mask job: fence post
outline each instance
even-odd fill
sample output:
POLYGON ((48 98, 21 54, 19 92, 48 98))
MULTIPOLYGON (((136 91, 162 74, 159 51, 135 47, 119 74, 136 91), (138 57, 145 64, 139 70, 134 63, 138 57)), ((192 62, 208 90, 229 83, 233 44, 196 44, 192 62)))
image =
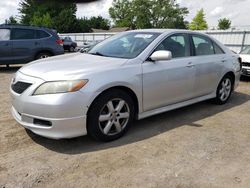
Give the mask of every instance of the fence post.
POLYGON ((245 43, 246 31, 243 32, 243 37, 241 46, 241 50, 239 51, 242 51, 245 45, 245 43))

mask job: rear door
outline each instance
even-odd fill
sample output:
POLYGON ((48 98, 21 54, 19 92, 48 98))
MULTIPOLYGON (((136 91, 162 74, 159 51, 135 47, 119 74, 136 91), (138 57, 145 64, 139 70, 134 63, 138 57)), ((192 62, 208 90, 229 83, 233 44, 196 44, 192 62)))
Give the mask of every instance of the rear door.
POLYGON ((193 62, 196 68, 196 79, 194 91, 195 93, 195 97, 197 97, 207 95, 213 92, 214 92, 217 87, 219 79, 220 79, 223 68, 223 65, 226 60, 226 55, 220 47, 214 42, 209 38, 205 36, 197 34, 192 34, 191 37, 191 41, 193 45, 193 51, 194 55, 193 62))
POLYGON ((36 39, 36 34, 35 30, 31 29, 15 28, 13 28, 11 34, 11 39, 13 44, 12 55, 15 63, 26 63, 31 61, 35 59, 34 58, 36 51, 37 46, 39 46, 40 45, 38 41, 36 39))
POLYGON ((11 64, 12 62, 12 58, 11 54, 12 48, 12 42, 10 40, 10 34, 11 32, 9 28, 0 28, 0 64, 11 64))

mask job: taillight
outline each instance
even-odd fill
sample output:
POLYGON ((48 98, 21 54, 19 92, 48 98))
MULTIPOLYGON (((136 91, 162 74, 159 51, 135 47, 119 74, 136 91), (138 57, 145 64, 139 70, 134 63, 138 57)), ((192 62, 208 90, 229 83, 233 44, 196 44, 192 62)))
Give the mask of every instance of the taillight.
POLYGON ((56 43, 60 45, 63 45, 63 40, 59 39, 55 41, 57 42, 56 43))
POLYGON ((240 70, 242 70, 242 58, 240 57, 239 56, 238 61, 240 65, 240 70))

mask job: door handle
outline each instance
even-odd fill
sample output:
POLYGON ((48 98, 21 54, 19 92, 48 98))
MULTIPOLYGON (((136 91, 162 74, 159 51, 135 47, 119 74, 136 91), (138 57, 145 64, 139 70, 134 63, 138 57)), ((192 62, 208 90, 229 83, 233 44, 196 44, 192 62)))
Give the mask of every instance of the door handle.
POLYGON ((195 66, 192 62, 189 62, 187 66, 185 67, 191 68, 195 66))

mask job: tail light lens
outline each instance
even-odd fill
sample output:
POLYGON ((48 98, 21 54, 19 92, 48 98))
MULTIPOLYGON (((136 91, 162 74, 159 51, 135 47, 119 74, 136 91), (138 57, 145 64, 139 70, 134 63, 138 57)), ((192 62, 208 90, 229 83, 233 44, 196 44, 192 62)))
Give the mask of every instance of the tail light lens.
POLYGON ((63 40, 59 39, 55 41, 57 42, 56 43, 60 45, 63 45, 63 40))

